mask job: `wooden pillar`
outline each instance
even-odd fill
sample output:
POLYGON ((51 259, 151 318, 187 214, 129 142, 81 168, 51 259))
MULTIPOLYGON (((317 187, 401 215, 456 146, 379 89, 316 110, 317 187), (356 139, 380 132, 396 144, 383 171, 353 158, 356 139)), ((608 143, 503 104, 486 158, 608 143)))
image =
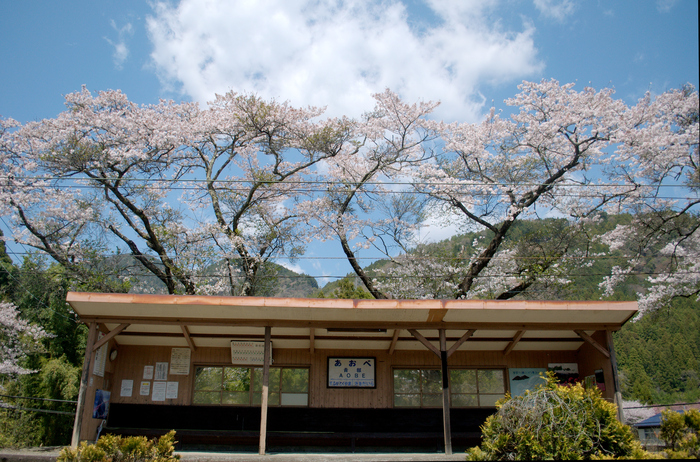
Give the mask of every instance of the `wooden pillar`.
POLYGON ((264 359, 261 404, 261 418, 259 444, 259 455, 265 455, 266 451, 267 412, 268 408, 269 382, 269 368, 271 361, 271 327, 267 326, 265 328, 264 359))
POLYGON ((452 455, 451 431, 450 414, 450 405, 449 401, 450 397, 449 376, 448 364, 447 363, 448 354, 446 346, 446 334, 445 329, 439 329, 440 349, 440 353, 442 376, 443 400, 443 423, 444 431, 445 453, 447 455, 452 455))
POLYGON ((76 448, 79 443, 87 391, 91 364, 95 355, 93 347, 97 339, 98 332, 96 323, 92 322, 89 326, 89 330, 86 343, 85 354, 77 404, 71 444, 71 448, 76 448))
POLYGON ((618 370, 617 365, 615 349, 614 350, 612 333, 610 330, 606 330, 606 339, 608 348, 610 355, 610 359, 612 368, 614 389, 614 400, 617 407, 618 420, 624 423, 624 417, 622 397, 619 382, 618 370))

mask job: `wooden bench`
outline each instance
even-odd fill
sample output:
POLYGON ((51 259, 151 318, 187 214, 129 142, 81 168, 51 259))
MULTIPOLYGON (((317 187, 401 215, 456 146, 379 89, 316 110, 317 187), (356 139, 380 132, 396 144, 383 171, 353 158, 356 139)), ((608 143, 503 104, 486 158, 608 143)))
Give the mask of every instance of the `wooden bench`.
MULTIPOLYGON (((357 446, 389 446, 434 447, 439 450, 444 444, 441 409, 406 409, 308 408, 270 407, 268 411, 267 446, 335 446, 346 447, 354 451, 357 446)), ((180 448, 193 445, 250 446, 257 447, 259 441, 260 407, 218 406, 190 406, 113 403, 110 408, 107 424, 102 433, 156 437, 175 429, 180 448)), ((453 446, 467 447, 479 444, 481 434, 480 427, 488 416, 495 412, 494 408, 479 409, 451 409, 451 421, 453 446)))

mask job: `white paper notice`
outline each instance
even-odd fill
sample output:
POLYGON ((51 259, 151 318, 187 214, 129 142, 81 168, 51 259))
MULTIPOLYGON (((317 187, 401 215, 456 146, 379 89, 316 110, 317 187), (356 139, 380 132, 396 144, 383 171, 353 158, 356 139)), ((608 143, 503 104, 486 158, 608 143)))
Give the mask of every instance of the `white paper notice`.
POLYGON ((165 401, 166 393, 166 389, 167 385, 166 382, 154 382, 153 385, 152 401, 165 401))
POLYGON ((151 380, 153 379, 154 371, 154 366, 150 365, 146 366, 144 366, 143 379, 147 380, 151 380))
POLYGON ((167 380, 168 372, 168 367, 169 363, 167 362, 157 362, 155 366, 155 380, 167 380))
POLYGON ((179 383, 177 382, 167 382, 166 397, 166 399, 177 399, 178 395, 178 387, 179 383))
POLYGON ((142 396, 146 396, 150 395, 150 383, 152 382, 146 381, 142 381, 140 387, 140 395, 142 396))
POLYGON ((170 371, 170 375, 189 375, 190 367, 191 350, 188 348, 172 348, 171 352, 170 371))
POLYGON ((120 395, 120 396, 125 397, 130 397, 132 396, 133 386, 133 380, 122 380, 121 384, 120 395))

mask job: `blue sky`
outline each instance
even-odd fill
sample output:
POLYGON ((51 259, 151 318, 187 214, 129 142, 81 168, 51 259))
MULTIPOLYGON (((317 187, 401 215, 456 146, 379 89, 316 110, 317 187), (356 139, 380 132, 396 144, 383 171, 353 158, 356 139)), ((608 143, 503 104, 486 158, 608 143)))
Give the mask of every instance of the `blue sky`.
MULTIPOLYGON (((521 80, 553 79, 596 87, 615 87, 617 96, 632 104, 649 89, 656 94, 689 82, 698 87, 698 2, 694 0, 575 1, 571 0, 423 0, 347 1, 272 0, 268 1, 188 0, 165 2, 125 0, 0 1, 0 115, 24 122, 52 117, 63 110, 63 96, 86 85, 89 90, 121 89, 135 103, 148 104, 164 99, 205 102, 226 91, 250 92, 299 105, 328 106, 328 114, 357 116, 373 107, 370 94, 390 88, 409 100, 441 100, 442 104, 435 116, 447 121, 475 121, 493 105, 501 108, 503 99, 514 95, 521 80)), ((323 274, 344 274, 347 270, 326 265, 323 274)), ((320 270, 300 261, 307 273, 320 276, 320 270)))

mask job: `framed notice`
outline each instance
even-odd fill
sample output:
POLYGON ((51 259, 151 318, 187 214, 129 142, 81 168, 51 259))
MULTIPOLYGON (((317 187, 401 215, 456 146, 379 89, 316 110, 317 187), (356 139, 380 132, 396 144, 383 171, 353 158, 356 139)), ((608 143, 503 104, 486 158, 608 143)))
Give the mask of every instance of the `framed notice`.
POLYGON ((376 378, 375 371, 376 357, 328 357, 328 376, 327 388, 376 388, 376 378))
POLYGON ((190 348, 172 348, 171 352, 170 371, 169 373, 172 375, 189 375, 190 368, 190 364, 191 352, 190 348))
POLYGON ((546 368, 510 368, 509 372, 510 392, 513 397, 523 395, 528 390, 533 390, 538 386, 546 383, 545 378, 546 368))
POLYGON ((264 365, 264 341, 231 341, 231 356, 233 364, 242 365, 264 365))

